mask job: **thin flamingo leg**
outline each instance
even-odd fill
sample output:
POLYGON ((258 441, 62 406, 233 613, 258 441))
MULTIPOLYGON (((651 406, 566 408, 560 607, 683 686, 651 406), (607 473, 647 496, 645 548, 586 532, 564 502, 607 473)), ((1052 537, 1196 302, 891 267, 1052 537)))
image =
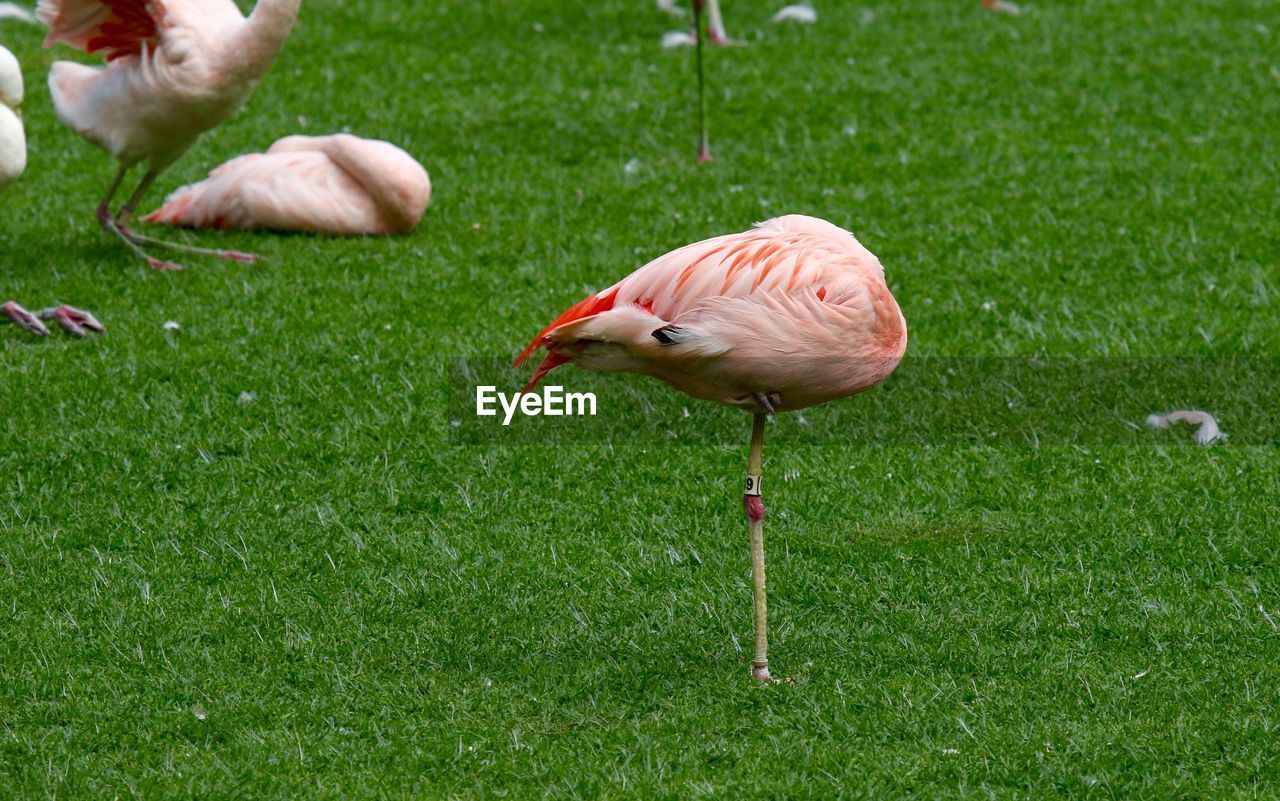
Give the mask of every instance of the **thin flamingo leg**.
POLYGON ((766 509, 761 498, 762 457, 766 412, 758 412, 754 417, 747 473, 744 490, 743 503, 748 522, 752 562, 753 601, 755 642, 752 669, 752 677, 762 683, 775 683, 768 668, 767 613, 767 600, 763 525, 766 509))
POLYGON ((698 100, 699 139, 698 158, 699 163, 706 163, 713 160, 709 147, 704 69, 704 49, 701 19, 705 0, 693 0, 693 7, 695 20, 696 62, 698 100))
MULTIPOLYGON (((102 230, 120 239, 130 251, 143 260, 153 269, 160 271, 182 270, 182 265, 153 257, 134 242, 121 229, 111 214, 110 204, 132 164, 122 163, 106 194, 97 207, 96 216, 102 230)), ((143 184, 150 183, 144 178, 143 184)))
MULTIPOLYGON (((147 172, 132 196, 121 208, 113 221, 119 235, 140 251, 143 246, 163 248, 192 255, 207 256, 244 263, 254 263, 262 259, 258 255, 239 251, 203 248, 149 237, 134 233, 129 227, 136 209, 142 198, 158 176, 158 172, 153 170, 147 172)), ((170 266, 162 269, 180 269, 181 266, 170 266)))
POLYGON ((719 5, 719 0, 707 0, 709 20, 708 25, 709 41, 714 45, 728 45, 733 44, 726 31, 719 5))

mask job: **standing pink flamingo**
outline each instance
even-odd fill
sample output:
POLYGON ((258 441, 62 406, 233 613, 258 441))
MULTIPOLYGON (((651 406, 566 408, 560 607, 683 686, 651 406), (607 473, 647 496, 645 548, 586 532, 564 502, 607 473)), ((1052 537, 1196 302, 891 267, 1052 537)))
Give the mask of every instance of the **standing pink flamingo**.
POLYGON ((764 506, 760 496, 761 462, 766 414, 803 408, 862 392, 880 383, 896 369, 906 349, 906 323, 885 281, 882 265, 851 233, 820 219, 793 214, 763 223, 751 230, 689 245, 656 259, 613 286, 574 305, 556 319, 518 356, 517 366, 541 348, 548 352, 523 391, 530 392, 551 369, 568 362, 590 370, 640 373, 659 379, 689 395, 755 413, 743 503, 751 539, 755 634, 753 677, 770 682, 767 654, 767 609, 763 541, 764 506))
POLYGON ((40 0, 36 13, 50 27, 46 47, 61 41, 89 53, 103 53, 108 63, 104 69, 68 62, 54 62, 49 81, 58 118, 87 140, 115 156, 121 166, 96 212, 99 224, 155 269, 180 269, 180 265, 152 257, 142 246, 160 246, 183 252, 251 262, 257 257, 235 251, 211 250, 155 240, 135 234, 129 227, 135 208, 160 173, 192 147, 203 133, 223 123, 244 105, 281 50, 296 20, 302 0, 260 0, 247 20, 231 0, 40 0), (146 171, 132 196, 113 217, 110 205, 129 169, 145 161, 146 171))
MULTIPOLYGON (((20 66, 15 56, 6 47, 0 46, 0 192, 25 172, 27 153, 25 133, 20 114, 20 108, 24 94, 24 84, 20 66)), ((37 336, 46 336, 50 333, 43 321, 55 321, 70 334, 82 337, 91 332, 102 333, 105 329, 91 313, 64 304, 33 313, 11 300, 0 304, 0 322, 9 322, 37 336)))
POLYGON ((208 179, 174 192, 162 207, 143 219, 148 222, 229 230, 265 229, 352 235, 404 234, 414 230, 430 201, 431 185, 427 171, 407 153, 385 141, 364 139, 347 134, 320 137, 292 136, 277 141, 265 153, 240 156, 214 170, 208 179))

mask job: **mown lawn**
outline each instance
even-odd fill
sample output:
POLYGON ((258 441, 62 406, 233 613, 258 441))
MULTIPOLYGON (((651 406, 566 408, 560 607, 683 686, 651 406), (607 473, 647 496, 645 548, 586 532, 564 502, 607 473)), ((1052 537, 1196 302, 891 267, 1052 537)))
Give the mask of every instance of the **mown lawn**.
POLYGON ((40 50, 40 30, 4 22, 0 35, 27 67, 31 168, 0 200, 0 293, 36 309, 57 299, 94 309, 110 330, 102 339, 35 341, 6 326, 0 336, 0 797, 833 798, 956 797, 1251 798, 1280 794, 1280 555, 1280 455, 1273 436, 1280 275, 1280 19, 1271 0, 1026 0, 1022 17, 989 14, 975 1, 819 2, 815 27, 772 27, 773 2, 724 0, 730 31, 749 45, 710 52, 714 164, 695 165, 691 53, 657 47, 672 22, 647 0, 372 3, 306 0, 299 29, 247 110, 178 163, 154 198, 286 133, 350 131, 394 140, 424 161, 437 190, 421 229, 405 239, 353 240, 267 235, 186 235, 270 256, 258 267, 193 261, 185 273, 153 274, 98 232, 91 215, 113 165, 55 121, 43 77, 60 50, 40 50), (1074 408, 1082 427, 1104 420, 1101 434, 980 437, 990 406, 979 381, 931 395, 928 372, 771 428, 766 464, 773 669, 791 681, 767 688, 749 682, 750 565, 738 494, 749 424, 742 414, 683 402, 638 379, 563 374, 564 384, 598 392, 603 414, 557 437, 553 425, 475 429, 466 402, 472 368, 515 389, 528 374, 501 368, 554 313, 672 247, 796 211, 848 226, 882 259, 911 328, 910 359, 960 370, 1009 357, 1079 360, 1086 385, 1122 361, 1210 365, 1199 387, 1115 408, 1074 408), (1189 431, 1145 432, 1117 424, 1180 405, 1212 409, 1233 437, 1208 449, 1191 446, 1189 431), (863 426, 860 408, 922 426, 863 426), (1262 368, 1231 386, 1237 359, 1262 368))

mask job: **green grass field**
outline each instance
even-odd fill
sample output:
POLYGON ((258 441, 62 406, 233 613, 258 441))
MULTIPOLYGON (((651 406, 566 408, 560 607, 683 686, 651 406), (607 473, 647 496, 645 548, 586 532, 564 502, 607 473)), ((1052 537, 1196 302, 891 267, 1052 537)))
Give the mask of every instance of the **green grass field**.
MULTIPOLYGON (((1158 396, 1116 412, 1130 421, 1186 403, 1215 411, 1232 438, 1209 449, 1191 446, 1189 430, 983 443, 940 426, 921 375, 808 416, 808 428, 780 419, 765 446, 773 672, 792 681, 767 688, 750 682, 750 559, 739 498, 749 424, 744 414, 687 403, 633 377, 562 375, 625 411, 567 438, 530 430, 459 436, 459 358, 488 366, 512 390, 528 373, 498 371, 556 312, 671 248, 783 213, 809 212, 851 229, 881 258, 912 330, 908 361, 929 357, 1270 359, 1279 352, 1280 21, 1273 0, 1027 0, 1017 19, 959 0, 819 1, 815 27, 769 26, 777 2, 724 0, 729 29, 749 46, 710 51, 714 164, 694 164, 692 53, 658 48, 673 22, 647 0, 372 3, 306 0, 298 29, 244 114, 209 136, 165 177, 153 201, 224 160, 292 133, 353 132, 397 141, 426 164, 437 190, 421 228, 409 238, 340 240, 305 236, 182 234, 193 242, 255 250, 271 258, 255 267, 193 260, 185 273, 153 274, 98 231, 91 214, 113 165, 55 121, 43 79, 52 60, 37 29, 5 22, 0 36, 27 68, 30 171, 0 199, 0 293, 35 309, 57 300, 94 309, 110 332, 89 342, 0 330, 0 797, 649 798, 1264 798, 1280 794, 1280 555, 1280 455, 1273 438, 1252 436, 1237 403, 1253 400, 1252 424, 1273 422, 1274 383, 1231 395, 1158 396), (858 428, 860 408, 931 423, 920 442, 858 428), (701 435, 679 436, 684 405, 701 435)), ((950 397, 957 432, 984 425, 982 402, 950 397)))

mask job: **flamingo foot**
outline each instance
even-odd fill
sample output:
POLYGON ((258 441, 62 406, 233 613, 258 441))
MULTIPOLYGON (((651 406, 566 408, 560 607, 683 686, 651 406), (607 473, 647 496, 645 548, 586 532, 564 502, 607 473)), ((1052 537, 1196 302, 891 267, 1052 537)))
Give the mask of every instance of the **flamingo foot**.
POLYGON ((781 405, 782 399, 780 394, 776 392, 761 393, 756 391, 753 395, 763 411, 769 414, 776 414, 777 407, 781 405))
POLYGON ((982 3, 987 9, 1016 16, 1021 14, 1021 8, 1015 3, 1004 0, 982 0, 982 3))
MULTIPOLYGON (((264 259, 260 255, 241 251, 205 248, 162 240, 138 234, 126 225, 117 220, 116 226, 121 236, 136 247, 148 246, 162 248, 190 255, 205 256, 247 264, 253 264, 264 259)), ((172 266, 166 269, 183 269, 179 264, 176 268, 172 266)), ((163 263, 173 265, 172 261, 163 263)))
POLYGON ((50 332, 37 316, 28 311, 14 301, 9 301, 0 306, 0 314, 22 329, 36 336, 48 336, 50 332))
POLYGON ((248 252, 219 250, 217 253, 221 258, 246 264, 254 264, 263 259, 260 255, 248 252))
POLYGON ((159 259, 148 255, 144 257, 149 267, 157 272, 172 272, 185 270, 185 266, 179 263, 171 261, 159 259))
POLYGON ((771 676, 769 669, 767 665, 753 665, 752 670, 752 678, 758 682, 764 684, 777 684, 780 682, 771 676))
POLYGON ((42 319, 55 322, 71 335, 81 338, 85 337, 92 333, 103 334, 106 330, 99 320, 90 312, 64 304, 43 310, 37 315, 42 319))

